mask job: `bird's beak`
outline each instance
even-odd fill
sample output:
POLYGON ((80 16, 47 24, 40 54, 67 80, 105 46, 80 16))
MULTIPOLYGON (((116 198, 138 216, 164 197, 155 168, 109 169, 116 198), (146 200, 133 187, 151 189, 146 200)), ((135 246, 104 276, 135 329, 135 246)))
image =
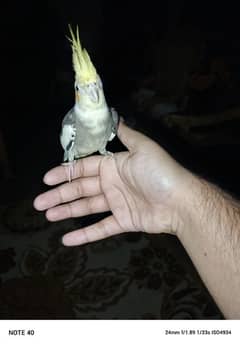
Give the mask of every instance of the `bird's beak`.
POLYGON ((99 101, 100 96, 99 94, 99 90, 95 88, 90 91, 90 96, 91 100, 95 103, 98 103, 99 101))

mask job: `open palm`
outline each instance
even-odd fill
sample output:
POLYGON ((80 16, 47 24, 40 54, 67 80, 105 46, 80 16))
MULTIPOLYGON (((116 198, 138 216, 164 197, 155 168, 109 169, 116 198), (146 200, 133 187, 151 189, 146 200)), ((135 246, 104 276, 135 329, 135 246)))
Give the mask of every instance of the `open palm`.
POLYGON ((66 166, 59 166, 49 171, 44 178, 44 182, 49 185, 58 185, 57 187, 37 197, 33 203, 38 210, 47 210, 46 215, 51 222, 73 217, 77 217, 100 212, 111 211, 112 215, 93 225, 71 232, 64 236, 63 241, 64 245, 76 245, 94 241, 127 231, 142 231, 154 233, 174 231, 178 221, 178 209, 176 205, 176 192, 180 176, 184 169, 179 165, 158 145, 152 140, 120 123, 118 135, 129 151, 117 153, 112 157, 108 156, 93 156, 81 159, 74 165, 74 171, 73 182, 68 183, 68 171, 66 166))

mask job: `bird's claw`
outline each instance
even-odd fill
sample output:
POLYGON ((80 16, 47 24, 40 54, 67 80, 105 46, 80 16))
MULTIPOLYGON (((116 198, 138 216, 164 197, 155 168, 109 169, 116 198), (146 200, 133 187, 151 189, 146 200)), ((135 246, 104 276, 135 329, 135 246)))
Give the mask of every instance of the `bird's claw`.
POLYGON ((74 166, 76 162, 76 160, 74 160, 70 162, 65 162, 60 165, 64 166, 68 166, 68 181, 69 183, 73 181, 72 180, 74 175, 74 166))
POLYGON ((99 151, 101 155, 103 155, 113 157, 114 155, 112 152, 108 151, 105 149, 103 150, 101 150, 99 151))

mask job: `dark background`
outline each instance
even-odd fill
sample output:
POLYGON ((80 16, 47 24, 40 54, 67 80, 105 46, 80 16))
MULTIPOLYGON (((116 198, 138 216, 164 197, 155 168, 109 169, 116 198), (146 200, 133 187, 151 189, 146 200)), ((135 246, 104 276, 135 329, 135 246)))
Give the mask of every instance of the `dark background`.
MULTIPOLYGON (((10 186, 14 186, 13 190, 8 190, 6 197, 16 198, 20 180, 25 193, 37 192, 40 187, 41 178, 45 171, 62 160, 62 151, 58 139, 62 118, 74 102, 73 89, 73 75, 71 61, 71 49, 65 36, 68 32, 67 23, 79 25, 83 44, 88 50, 103 80, 108 103, 114 105, 125 119, 134 118, 135 128, 144 127, 146 133, 151 135, 165 147, 181 162, 200 173, 219 182, 236 193, 239 191, 237 164, 238 160, 237 147, 226 145, 215 146, 202 151, 177 139, 175 133, 170 133, 157 121, 151 121, 148 112, 141 117, 134 107, 130 107, 131 94, 137 89, 148 74, 160 74, 166 62, 161 60, 162 54, 166 57, 172 53, 166 53, 168 43, 172 41, 178 42, 178 51, 181 51, 181 45, 187 41, 189 46, 204 45, 204 51, 199 49, 202 60, 217 56, 224 57, 227 61, 236 86, 240 81, 239 57, 240 53, 238 14, 238 7, 235 2, 222 3, 214 1, 155 1, 151 0, 146 3, 131 1, 56 1, 16 1, 2 5, 1 54, 2 59, 1 68, 1 129, 3 133, 11 167, 15 176, 10 186)), ((222 94, 213 101, 215 105, 221 102, 222 94)), ((238 134, 238 124, 234 123, 232 130, 238 134)), ((233 102, 239 103, 238 89, 233 102)), ((198 103, 202 110, 205 106, 204 99, 198 103)), ((160 88, 160 92, 168 87, 162 82, 160 88)), ((177 59, 171 63, 178 65, 177 59)), ((174 75, 168 76, 174 81, 174 75)), ((168 66, 170 75, 172 69, 168 66)))
MULTIPOLYGON (((149 111, 138 109, 133 100, 133 94, 154 77, 151 87, 156 89, 159 97, 173 100, 178 104, 183 104, 186 95, 190 101, 182 109, 178 116, 187 116, 206 117, 239 108, 240 115, 240 55, 239 10, 237 2, 197 1, 186 0, 156 1, 105 1, 54 0, 50 1, 15 1, 1 4, 1 122, 0 127, 9 162, 10 173, 4 174, 4 161, 2 165, 0 179, 0 202, 3 207, 14 201, 30 198, 47 189, 42 182, 42 177, 47 170, 61 163, 63 155, 59 140, 62 119, 74 102, 73 84, 74 80, 71 58, 71 49, 66 37, 68 33, 68 24, 79 25, 82 43, 87 49, 102 78, 108 103, 116 108, 129 124, 155 139, 182 164, 238 197, 240 193, 239 172, 239 139, 240 119, 207 127, 201 129, 211 137, 212 133, 219 134, 221 139, 204 145, 193 143, 182 136, 173 128, 168 127, 158 118, 150 116, 149 111), (221 59, 229 74, 229 85, 217 85, 201 93, 190 92, 188 80, 195 71, 208 75, 211 63, 215 59, 221 59), (178 88, 183 78, 187 79, 183 86, 178 88)), ((124 148, 116 138, 111 145, 118 152, 124 148)))

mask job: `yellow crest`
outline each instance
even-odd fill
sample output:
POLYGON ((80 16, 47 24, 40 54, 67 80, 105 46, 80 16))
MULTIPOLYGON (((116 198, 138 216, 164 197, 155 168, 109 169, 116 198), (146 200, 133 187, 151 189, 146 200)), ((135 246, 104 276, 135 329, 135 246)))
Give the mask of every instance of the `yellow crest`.
POLYGON ((75 72, 75 78, 78 83, 83 84, 96 81, 97 77, 97 73, 95 68, 88 54, 87 50, 82 48, 79 37, 79 30, 77 25, 76 36, 74 34, 70 25, 69 26, 69 30, 72 38, 68 38, 71 43, 72 47, 72 52, 73 68, 75 72))

